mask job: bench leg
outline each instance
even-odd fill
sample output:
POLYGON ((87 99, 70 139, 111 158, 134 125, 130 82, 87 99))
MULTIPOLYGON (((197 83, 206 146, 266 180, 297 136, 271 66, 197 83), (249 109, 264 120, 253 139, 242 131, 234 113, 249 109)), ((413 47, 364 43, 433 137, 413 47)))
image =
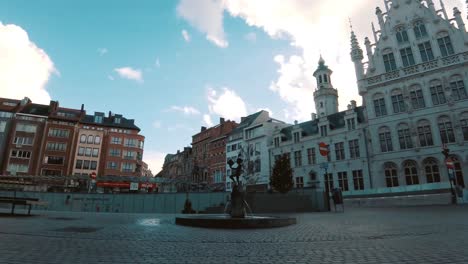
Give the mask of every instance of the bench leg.
POLYGON ((11 214, 14 215, 15 203, 13 203, 12 206, 11 210, 11 214))
POLYGON ((31 209, 31 204, 29 204, 28 215, 30 215, 31 209))

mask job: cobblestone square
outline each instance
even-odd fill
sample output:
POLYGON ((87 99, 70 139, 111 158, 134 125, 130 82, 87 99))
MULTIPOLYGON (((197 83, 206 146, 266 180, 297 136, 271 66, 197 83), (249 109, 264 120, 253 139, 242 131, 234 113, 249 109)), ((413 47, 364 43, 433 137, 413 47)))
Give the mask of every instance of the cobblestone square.
POLYGON ((468 206, 428 206, 426 207, 380 208, 349 208, 343 213, 317 213, 295 214, 299 224, 290 227, 271 229, 243 230, 228 230, 193 228, 174 225, 174 214, 135 214, 81 213, 36 211, 34 217, 0 217, 0 263, 216 263, 468 263, 468 206))

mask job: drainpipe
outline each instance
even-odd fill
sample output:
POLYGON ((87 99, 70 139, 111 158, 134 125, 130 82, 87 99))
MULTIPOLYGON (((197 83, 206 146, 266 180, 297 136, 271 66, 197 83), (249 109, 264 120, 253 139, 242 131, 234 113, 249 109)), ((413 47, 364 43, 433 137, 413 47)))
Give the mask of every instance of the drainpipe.
POLYGON ((370 160, 368 144, 367 132, 367 128, 363 128, 364 137, 366 153, 367 161, 367 165, 369 177, 370 188, 372 189, 373 187, 373 179, 371 171, 370 164, 369 160, 370 160))

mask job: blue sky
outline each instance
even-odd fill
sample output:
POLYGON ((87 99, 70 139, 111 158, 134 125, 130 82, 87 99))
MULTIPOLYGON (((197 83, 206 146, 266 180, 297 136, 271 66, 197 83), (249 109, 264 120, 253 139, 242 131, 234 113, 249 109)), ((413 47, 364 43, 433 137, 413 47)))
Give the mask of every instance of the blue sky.
MULTIPOLYGON (((316 81, 311 77, 320 53, 335 72, 335 85, 344 96, 340 100, 340 109, 344 109, 351 98, 360 101, 354 83, 354 70, 349 58, 349 32, 347 16, 351 16, 362 46, 364 36, 368 36, 376 5, 382 5, 381 1, 357 0, 345 8, 340 0, 281 1, 209 0, 158 0, 116 1, 2 0, 0 4, 0 43, 0 54, 9 54, 10 60, 0 64, 0 69, 9 69, 8 78, 16 78, 6 84, 0 82, 2 96, 21 98, 27 96, 38 102, 47 103, 49 99, 58 100, 62 106, 77 108, 83 103, 88 113, 113 111, 134 119, 146 137, 145 158, 154 172, 159 171, 164 154, 172 153, 190 144, 191 138, 203 125, 216 124, 221 116, 237 120, 242 116, 264 108, 271 111, 274 117, 289 122, 307 120, 314 108, 312 94, 316 81), (344 8, 335 9, 339 5, 344 8)), ((451 0, 447 5, 457 4, 462 9, 461 0, 451 0)))

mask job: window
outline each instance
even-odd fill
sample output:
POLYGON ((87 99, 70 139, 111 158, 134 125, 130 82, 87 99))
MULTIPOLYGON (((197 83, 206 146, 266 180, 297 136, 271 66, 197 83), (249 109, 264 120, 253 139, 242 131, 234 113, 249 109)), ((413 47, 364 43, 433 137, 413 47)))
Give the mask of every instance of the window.
POLYGON ((90 164, 90 169, 92 170, 96 170, 97 166, 97 161, 91 161, 90 164))
POLYGON ((134 164, 132 163, 124 163, 126 162, 122 163, 122 171, 125 172, 133 172, 134 170, 134 164))
POLYGON ((24 123, 18 123, 16 126, 16 131, 26 132, 31 133, 35 133, 38 126, 24 123))
POLYGON ((466 113, 463 113, 460 121, 460 124, 462 131, 464 141, 468 141, 468 112, 464 112, 466 113))
POLYGON ((395 60, 393 52, 389 52, 389 53, 383 55, 383 59, 386 72, 389 72, 394 71, 397 69, 395 60))
POLYGON ((41 175, 50 176, 58 176, 62 175, 62 171, 60 170, 56 170, 44 169, 41 171, 41 175))
POLYGON ((295 167, 297 167, 302 166, 301 151, 295 151, 294 153, 295 167))
POLYGON ((315 148, 308 148, 307 150, 308 164, 311 165, 316 164, 316 159, 315 148))
POLYGON ((364 190, 364 182, 362 170, 354 170, 352 171, 353 179, 354 190, 364 190))
POLYGON ((115 162, 111 161, 113 162, 108 162, 107 167, 109 169, 117 169, 118 167, 118 166, 117 162, 115 162))
POLYGON ((349 144, 350 158, 355 159, 360 157, 359 144, 359 143, 358 139, 354 139, 356 140, 352 140, 348 141, 349 144))
POLYGON ((97 148, 93 148, 92 152, 92 156, 94 157, 98 157, 99 151, 99 149, 97 148))
POLYGON ((444 104, 446 103, 446 99, 444 91, 440 81, 436 80, 435 81, 431 81, 430 86, 431 97, 433 105, 437 105, 444 104))
POLYGON ((400 124, 398 128, 398 135, 400 147, 400 149, 404 150, 405 149, 413 148, 413 145, 409 128, 407 124, 400 124))
POLYGON ((333 176, 333 174, 332 173, 328 173, 324 175, 325 179, 324 181, 325 187, 327 193, 332 192, 330 191, 334 189, 333 176))
POLYGON ((110 149, 109 151, 109 155, 115 157, 119 157, 121 156, 121 152, 120 149, 110 149))
POLYGON ((29 151, 16 150, 12 150, 11 153, 10 157, 13 158, 29 159, 31 156, 31 152, 29 151))
POLYGON ((396 38, 397 38, 397 42, 400 44, 407 42, 408 42, 409 38, 408 37, 407 31, 402 27, 401 27, 397 29, 396 38))
POLYGON ((451 143, 455 142, 455 138, 452 125, 450 119, 446 116, 442 116, 444 117, 439 118, 438 123, 440 134, 441 139, 442 143, 451 143))
POLYGON ((64 163, 64 157, 54 156, 46 156, 44 162, 44 163, 48 164, 61 165, 64 163))
POLYGON ((112 137, 111 140, 111 144, 122 144, 122 138, 116 137, 112 137))
POLYGON ((325 125, 321 126, 320 127, 320 132, 322 137, 326 137, 327 135, 327 126, 325 125))
POLYGON ((377 117, 385 115, 387 115, 386 107, 385 105, 385 101, 383 97, 379 98, 374 99, 374 108, 376 116, 377 117))
POLYGON ((451 157, 454 163, 455 181, 455 183, 463 188, 465 188, 464 180, 463 175, 462 167, 460 162, 458 158, 454 156, 451 157))
POLYGON ((99 115, 95 115, 97 116, 94 116, 94 122, 97 123, 102 123, 103 121, 103 116, 99 115))
POLYGON ((404 169, 405 177, 406 181, 406 185, 412 185, 419 184, 419 180, 418 176, 417 165, 415 161, 410 161, 405 161, 403 165, 404 169))
POLYGON ((254 163, 254 171, 257 172, 261 172, 261 162, 260 158, 257 158, 254 163))
POLYGON ((398 91, 391 92, 394 94, 391 97, 393 109, 394 113, 406 112, 406 108, 402 93, 398 89, 398 91))
POLYGON ((275 147, 279 147, 280 139, 279 137, 275 137, 274 140, 274 145, 275 147))
POLYGON ((94 142, 94 137, 91 135, 89 135, 87 139, 87 143, 89 144, 93 144, 94 142))
POLYGON ((414 88, 415 90, 410 91, 410 97, 413 110, 414 109, 418 109, 423 108, 425 107, 425 103, 423 94, 421 89, 414 88))
POLYGON ((14 174, 18 172, 23 173, 27 173, 29 168, 30 167, 26 164, 19 164, 9 163, 7 171, 8 171, 12 174, 14 174))
POLYGON ((430 121, 424 120, 418 122, 418 134, 419 142, 421 147, 431 146, 434 144, 433 141, 431 129, 431 126, 429 122, 430 121))
POLYGON ((467 94, 465 88, 463 80, 462 81, 461 77, 458 76, 454 78, 453 77, 450 83, 450 86, 452 94, 452 98, 456 101, 460 100, 465 99, 467 98, 467 94))
POLYGON ((294 132, 293 136, 294 140, 294 143, 298 143, 300 140, 300 133, 298 132, 294 132))
POLYGON ((31 137, 15 137, 13 143, 17 145, 32 145, 33 143, 33 138, 31 137))
POLYGON ((419 44, 418 45, 418 46, 422 61, 425 62, 429 61, 434 60, 434 57, 431 46, 429 41, 419 44))
POLYGON ((296 188, 303 188, 304 186, 304 184, 303 177, 297 177, 295 178, 296 184, 296 188))
POLYGON ((415 63, 414 57, 412 51, 410 47, 408 47, 406 48, 400 49, 400 53, 404 68, 405 67, 406 67, 414 65, 415 63))
POLYGON ((136 152, 134 151, 124 150, 124 159, 131 159, 129 160, 135 159, 136 155, 136 152))
POLYGON ((355 119, 353 118, 349 119, 347 119, 346 122, 347 122, 347 126, 348 130, 355 130, 356 128, 355 119))
POLYGON ((335 143, 335 148, 336 160, 344 160, 345 158, 344 143, 342 142, 338 143, 335 143))
POLYGON ((82 169, 87 170, 89 170, 90 166, 90 161, 88 160, 84 160, 82 169))
POLYGON ((125 144, 123 144, 127 147, 137 147, 137 140, 135 139, 125 139, 125 144))
POLYGON ((56 142, 47 142, 46 149, 52 151, 65 151, 66 149, 66 143, 56 142))
POLYGON ((85 148, 83 147, 79 147, 78 150, 78 156, 84 156, 85 152, 85 148))
POLYGON ((255 155, 260 155, 261 153, 261 147, 260 142, 256 142, 258 143, 255 143, 255 155))
POLYGON ((5 121, 0 121, 0 133, 6 132, 5 131, 7 122, 5 121))
POLYGON ((83 164, 83 160, 77 160, 76 163, 75 168, 78 169, 82 169, 83 164))
POLYGON ((120 124, 121 122, 121 118, 117 117, 114 119, 114 121, 116 124, 120 124))
POLYGON ((338 178, 339 188, 343 191, 349 191, 348 180, 347 176, 347 172, 338 172, 338 178))
POLYGON ((441 182, 440 181, 440 175, 439 166, 437 165, 437 161, 433 158, 429 158, 425 160, 424 161, 424 168, 426 176, 427 183, 441 182))
POLYGON ((85 148, 85 156, 90 157, 92 154, 92 148, 85 148))
POLYGON ((388 162, 389 163, 385 163, 384 168, 385 172, 386 184, 387 187, 395 187, 399 186, 397 171, 397 167, 394 163, 388 162))
POLYGON ((94 144, 100 144, 101 140, 101 138, 98 134, 96 137, 95 135, 94 144))
POLYGON ((414 32, 415 35, 417 39, 427 36, 427 31, 423 22, 421 21, 419 21, 415 23, 413 28, 414 32))
POLYGON ((83 135, 80 136, 80 143, 86 143, 87 136, 83 134, 83 135))
POLYGON ((382 152, 386 152, 393 151, 392 141, 391 137, 391 133, 388 127, 384 127, 380 129, 379 130, 379 138, 381 149, 382 152))
MULTIPOLYGON (((437 39, 438 43, 441 53, 442 56, 445 57, 454 54, 454 50, 449 36, 447 35, 448 36, 441 37, 437 39)), ((445 34, 447 34, 446 32, 445 34)))

